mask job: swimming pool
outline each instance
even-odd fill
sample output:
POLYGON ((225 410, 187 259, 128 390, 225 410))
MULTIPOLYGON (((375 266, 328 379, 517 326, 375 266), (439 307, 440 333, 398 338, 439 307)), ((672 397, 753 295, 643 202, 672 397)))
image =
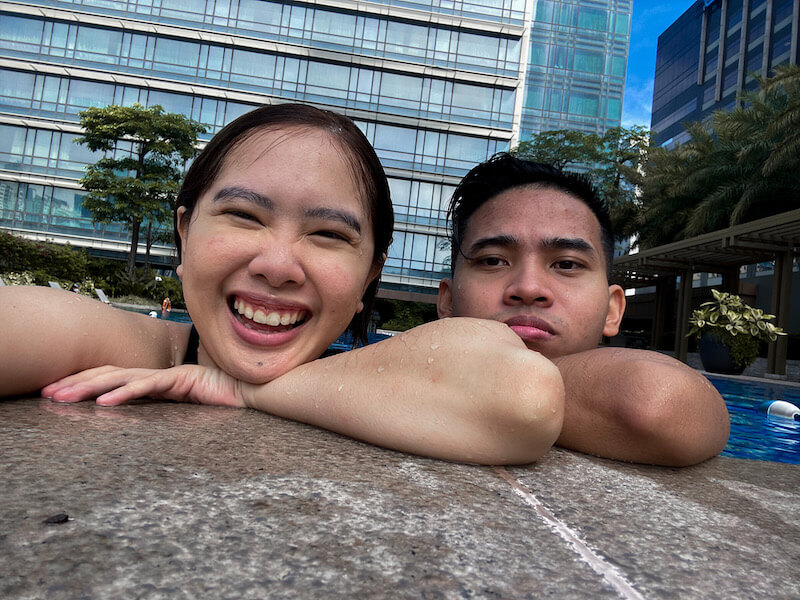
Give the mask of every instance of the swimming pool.
POLYGON ((762 402, 770 400, 784 400, 800 407, 800 388, 768 383, 757 383, 711 376, 707 376, 726 401, 731 418, 731 435, 722 455, 740 458, 800 464, 800 422, 786 419, 768 417, 757 409, 762 402))

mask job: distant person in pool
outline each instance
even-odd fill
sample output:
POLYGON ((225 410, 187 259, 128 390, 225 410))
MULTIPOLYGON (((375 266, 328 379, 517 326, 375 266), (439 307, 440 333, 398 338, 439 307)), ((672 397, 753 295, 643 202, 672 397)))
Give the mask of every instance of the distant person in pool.
POLYGON ((626 304, 622 287, 609 284, 614 245, 609 214, 589 182, 581 176, 565 173, 549 166, 501 154, 472 169, 456 188, 451 203, 452 278, 441 281, 437 308, 440 317, 476 317, 506 323, 530 349, 542 353, 560 369, 566 392, 564 424, 557 445, 615 459, 677 466, 697 463, 721 452, 728 438, 729 420, 725 403, 709 381, 679 361, 651 351, 597 347, 603 336, 616 336, 626 304))
POLYGON ((506 325, 475 319, 438 321, 369 347, 320 359, 330 344, 348 327, 363 340, 381 269, 391 240, 393 214, 386 177, 369 142, 349 118, 299 104, 263 107, 237 119, 216 135, 190 166, 178 197, 176 228, 184 296, 194 327, 114 309, 82 296, 39 287, 0 287, 0 397, 38 392, 67 403, 96 397, 99 404, 112 405, 143 396, 253 408, 333 430, 381 446, 447 459, 485 463, 524 463, 534 461, 554 443, 562 425, 564 389, 558 370, 543 356, 530 352, 506 325), (486 369, 495 360, 503 369, 486 369))

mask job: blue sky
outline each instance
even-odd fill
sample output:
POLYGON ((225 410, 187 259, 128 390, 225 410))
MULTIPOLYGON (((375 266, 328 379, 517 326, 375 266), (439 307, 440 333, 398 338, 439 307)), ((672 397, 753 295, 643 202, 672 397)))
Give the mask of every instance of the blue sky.
POLYGON ((630 46, 622 118, 622 126, 642 125, 649 128, 652 102, 653 83, 658 36, 664 31, 693 4, 694 0, 663 1, 659 0, 633 0, 630 46))

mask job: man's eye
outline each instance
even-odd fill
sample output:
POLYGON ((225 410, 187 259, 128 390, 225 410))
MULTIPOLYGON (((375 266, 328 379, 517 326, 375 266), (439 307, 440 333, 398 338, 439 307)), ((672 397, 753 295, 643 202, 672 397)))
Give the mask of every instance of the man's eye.
POLYGON ((486 257, 478 258, 474 261, 479 265, 489 267, 496 267, 504 265, 508 263, 503 258, 495 256, 490 256, 486 257))
POLYGON ((583 268, 583 265, 575 261, 567 260, 563 260, 555 263, 555 267, 560 270, 568 271, 577 270, 583 268))

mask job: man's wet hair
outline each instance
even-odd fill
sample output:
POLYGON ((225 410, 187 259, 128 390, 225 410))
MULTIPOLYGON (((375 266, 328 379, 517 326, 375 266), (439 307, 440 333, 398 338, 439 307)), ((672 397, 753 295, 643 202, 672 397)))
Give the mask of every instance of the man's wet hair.
POLYGON ((602 249, 606 264, 606 275, 610 280, 614 251, 614 237, 608 208, 587 176, 562 170, 547 164, 519 158, 503 152, 476 166, 463 178, 454 191, 447 214, 451 225, 451 273, 455 268, 456 260, 459 254, 463 255, 461 248, 470 217, 485 203, 505 191, 520 187, 530 187, 556 190, 569 195, 585 203, 596 217, 600 225, 602 249))

